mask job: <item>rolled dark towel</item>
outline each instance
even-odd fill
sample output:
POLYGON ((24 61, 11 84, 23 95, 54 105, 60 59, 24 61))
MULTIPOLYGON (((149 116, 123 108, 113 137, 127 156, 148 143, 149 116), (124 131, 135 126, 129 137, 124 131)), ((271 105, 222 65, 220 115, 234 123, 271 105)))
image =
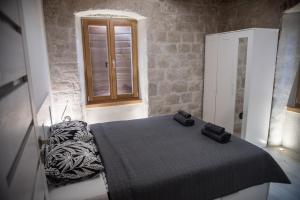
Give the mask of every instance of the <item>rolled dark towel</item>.
POLYGON ((226 143, 230 141, 231 135, 231 134, 225 132, 222 134, 216 134, 213 132, 204 128, 203 130, 202 128, 202 134, 220 143, 226 143))
POLYGON ((182 110, 178 110, 178 113, 183 116, 183 117, 187 119, 190 118, 191 118, 191 114, 182 110))
POLYGON ((213 132, 218 135, 223 134, 225 132, 225 128, 215 125, 211 123, 207 123, 206 125, 205 123, 205 129, 213 132))
POLYGON ((184 118, 184 116, 183 116, 178 113, 176 113, 173 117, 173 119, 180 123, 181 124, 185 126, 193 126, 194 124, 194 120, 190 118, 186 119, 188 118, 184 118))

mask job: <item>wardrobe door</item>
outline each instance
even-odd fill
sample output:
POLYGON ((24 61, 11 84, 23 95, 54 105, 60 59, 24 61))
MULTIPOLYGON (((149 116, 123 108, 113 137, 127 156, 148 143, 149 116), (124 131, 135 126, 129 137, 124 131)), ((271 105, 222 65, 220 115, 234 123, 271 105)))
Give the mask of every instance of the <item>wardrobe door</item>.
POLYGON ((233 133, 234 123, 235 99, 236 78, 237 68, 237 48, 238 44, 237 39, 229 34, 224 35, 226 36, 220 36, 219 40, 218 57, 217 85, 216 100, 215 123, 226 128, 227 132, 233 133))
POLYGON ((16 23, 14 27, 6 21, 2 17, 0 21, 0 58, 0 87, 21 77, 26 75, 26 71, 24 59, 26 58, 24 56, 22 36, 20 32, 15 28, 17 27, 16 23))
POLYGON ((245 137, 246 140, 258 146, 263 147, 267 145, 269 129, 269 123, 271 110, 273 90, 273 86, 275 73, 275 68, 277 48, 278 36, 278 30, 274 29, 254 29, 253 32, 252 46, 249 52, 251 55, 251 63, 250 70, 247 69, 247 76, 249 80, 247 90, 245 97, 247 100, 247 115, 245 137))
POLYGON ((10 200, 32 200, 32 195, 35 184, 35 179, 37 171, 39 156, 38 144, 34 129, 33 124, 30 131, 26 137, 24 143, 23 151, 21 153, 9 186, 10 200))
POLYGON ((218 36, 214 35, 211 35, 206 37, 205 55, 205 61, 204 82, 204 88, 203 109, 203 120, 207 121, 208 122, 214 123, 215 113, 216 88, 217 87, 216 83, 217 71, 218 64, 217 60, 218 56, 218 36))

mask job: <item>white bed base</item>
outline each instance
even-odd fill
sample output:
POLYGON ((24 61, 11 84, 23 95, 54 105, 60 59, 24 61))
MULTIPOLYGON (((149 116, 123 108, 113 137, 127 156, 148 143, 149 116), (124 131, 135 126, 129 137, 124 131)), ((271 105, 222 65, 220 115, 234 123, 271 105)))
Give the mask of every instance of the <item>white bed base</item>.
POLYGON ((108 198, 105 184, 101 176, 100 175, 96 177, 91 179, 76 183, 65 185, 67 186, 53 187, 49 187, 49 194, 50 200, 108 200, 108 198))
MULTIPOLYGON (((106 191, 105 185, 103 180, 101 176, 88 180, 77 183, 71 184, 65 186, 54 188, 49 188, 49 192, 50 200, 109 200, 106 191)), ((253 186, 232 194, 216 199, 217 200, 267 200, 268 197, 269 183, 253 186)))
POLYGON ((268 198, 269 187, 270 183, 267 183, 263 184, 254 186, 241 190, 238 192, 225 196, 221 198, 215 199, 218 200, 267 200, 268 198))

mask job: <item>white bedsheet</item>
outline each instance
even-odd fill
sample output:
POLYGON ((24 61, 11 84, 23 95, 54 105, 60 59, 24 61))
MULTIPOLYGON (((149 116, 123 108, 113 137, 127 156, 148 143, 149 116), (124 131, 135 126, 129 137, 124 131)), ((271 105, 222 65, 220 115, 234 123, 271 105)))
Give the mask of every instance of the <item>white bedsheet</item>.
POLYGON ((97 177, 76 183, 65 185, 67 186, 53 187, 49 187, 49 194, 50 200, 108 200, 108 198, 105 184, 103 179, 102 176, 98 175, 97 177))

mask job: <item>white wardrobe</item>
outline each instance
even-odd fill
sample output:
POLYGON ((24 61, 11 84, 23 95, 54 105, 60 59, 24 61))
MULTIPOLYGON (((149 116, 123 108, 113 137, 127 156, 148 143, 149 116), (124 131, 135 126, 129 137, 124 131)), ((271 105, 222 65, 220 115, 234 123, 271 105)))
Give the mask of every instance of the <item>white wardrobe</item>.
POLYGON ((278 29, 268 29, 254 28, 243 30, 221 33, 206 35, 205 54, 204 91, 203 108, 203 119, 208 122, 211 122, 224 127, 228 132, 233 133, 261 147, 266 146, 268 137, 269 124, 272 99, 278 36, 278 29))

